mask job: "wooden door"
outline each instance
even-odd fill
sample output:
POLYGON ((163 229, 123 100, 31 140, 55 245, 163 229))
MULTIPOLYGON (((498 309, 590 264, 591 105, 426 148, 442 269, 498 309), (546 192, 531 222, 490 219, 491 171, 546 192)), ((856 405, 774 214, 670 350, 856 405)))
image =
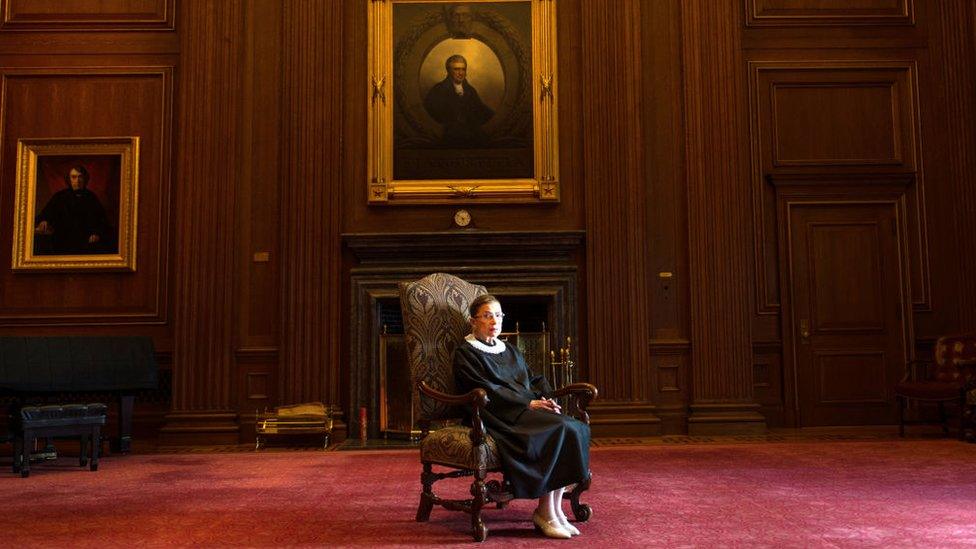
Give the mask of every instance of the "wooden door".
POLYGON ((907 300, 896 203, 795 203, 788 205, 789 317, 784 319, 793 352, 793 379, 798 426, 891 424, 897 420, 893 390, 903 371, 906 357, 904 304, 907 300))

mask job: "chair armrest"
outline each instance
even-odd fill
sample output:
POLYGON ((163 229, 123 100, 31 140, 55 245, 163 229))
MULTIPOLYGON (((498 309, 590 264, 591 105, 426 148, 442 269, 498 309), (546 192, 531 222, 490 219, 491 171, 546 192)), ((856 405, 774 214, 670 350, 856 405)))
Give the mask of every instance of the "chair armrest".
POLYGON ((956 365, 960 372, 966 385, 967 389, 975 385, 976 385, 976 359, 965 359, 956 361, 956 365))
POLYGON ((589 395, 588 402, 596 398, 598 394, 597 388, 593 384, 579 382, 581 383, 575 383, 559 388, 552 393, 552 396, 557 397, 569 395, 577 395, 575 396, 585 395, 589 395))
POLYGON ((580 420, 589 425, 589 416, 587 412, 587 408, 591 401, 597 398, 598 394, 598 390, 594 385, 587 383, 574 383, 555 390, 552 394, 553 397, 558 397, 570 395, 575 396, 577 406, 580 416, 580 420))
POLYGON ((444 393, 436 390, 427 385, 425 381, 419 381, 417 385, 420 391, 427 396, 444 403, 454 405, 469 405, 475 408, 485 408, 489 400, 486 391, 480 388, 476 388, 464 394, 459 395, 444 393))

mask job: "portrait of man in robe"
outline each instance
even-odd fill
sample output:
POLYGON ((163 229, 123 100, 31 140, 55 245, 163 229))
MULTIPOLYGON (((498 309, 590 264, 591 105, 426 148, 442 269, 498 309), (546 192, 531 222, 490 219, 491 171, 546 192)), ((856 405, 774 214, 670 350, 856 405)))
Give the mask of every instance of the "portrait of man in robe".
POLYGON ((394 3, 393 14, 393 123, 393 175, 396 180, 532 178, 534 174, 533 149, 531 6, 529 2, 474 2, 464 3, 394 3))
POLYGON ((121 155, 85 156, 39 156, 37 162, 37 184, 34 198, 33 251, 34 255, 83 255, 118 254, 116 234, 119 218, 121 155))

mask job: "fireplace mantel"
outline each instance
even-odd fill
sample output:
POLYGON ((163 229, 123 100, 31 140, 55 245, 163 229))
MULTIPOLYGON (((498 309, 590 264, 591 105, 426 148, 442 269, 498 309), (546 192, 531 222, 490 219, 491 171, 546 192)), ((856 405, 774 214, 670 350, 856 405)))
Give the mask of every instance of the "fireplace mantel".
POLYGON ((398 283, 415 280, 434 272, 448 272, 476 284, 481 284, 504 301, 536 304, 544 308, 546 323, 554 342, 564 342, 567 337, 573 339, 575 349, 582 350, 577 335, 578 266, 583 252, 584 231, 514 232, 467 230, 438 232, 390 233, 349 233, 341 235, 344 243, 357 260, 350 270, 350 288, 348 317, 350 333, 349 374, 349 417, 358 417, 359 406, 367 409, 370 437, 378 437, 379 353, 379 334, 383 332, 382 310, 399 302, 398 283))
POLYGON ((543 262, 570 262, 573 254, 581 249, 585 233, 581 231, 556 231, 532 232, 465 230, 452 231, 400 233, 347 233, 342 235, 343 242, 355 255, 361 264, 417 263, 421 262, 467 264, 497 262, 500 258, 506 261, 543 262))

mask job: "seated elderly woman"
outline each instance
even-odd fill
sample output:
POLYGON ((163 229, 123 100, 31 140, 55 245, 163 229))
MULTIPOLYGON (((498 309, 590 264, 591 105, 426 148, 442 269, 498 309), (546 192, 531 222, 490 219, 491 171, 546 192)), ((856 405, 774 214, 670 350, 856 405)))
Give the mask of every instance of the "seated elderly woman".
POLYGON ((487 392, 489 402, 481 417, 488 432, 495 441, 505 473, 516 498, 538 498, 538 505, 533 514, 533 523, 547 537, 567 539, 580 531, 569 522, 562 509, 563 493, 567 486, 583 481, 588 476, 590 431, 587 424, 562 414, 560 407, 550 396, 552 389, 544 376, 531 373, 518 349, 498 339, 502 329, 503 314, 500 302, 492 295, 481 295, 470 304, 472 332, 455 351, 453 367, 458 388, 464 391, 481 388, 487 392))

